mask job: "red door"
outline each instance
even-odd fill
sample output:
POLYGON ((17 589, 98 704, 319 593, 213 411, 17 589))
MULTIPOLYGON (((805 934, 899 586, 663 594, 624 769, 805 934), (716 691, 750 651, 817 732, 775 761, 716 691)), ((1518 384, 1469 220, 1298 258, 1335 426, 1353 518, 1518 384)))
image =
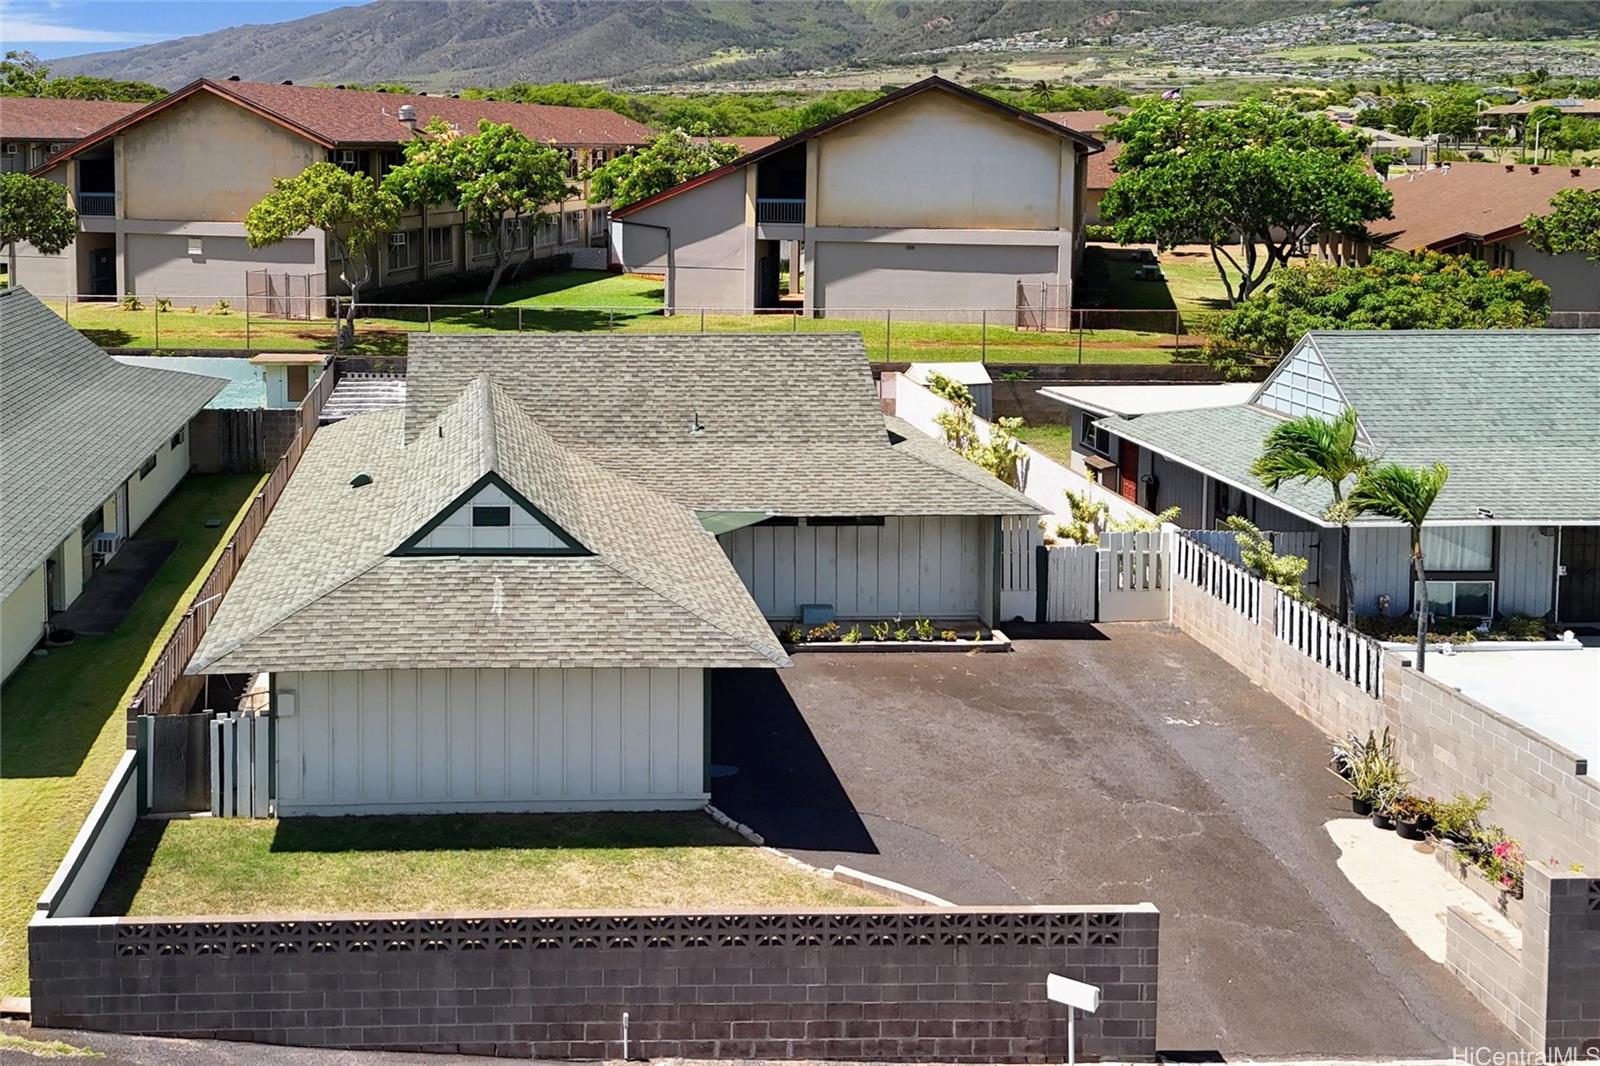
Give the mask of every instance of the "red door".
POLYGON ((1133 503, 1138 503, 1139 469, 1139 452, 1138 447, 1125 440, 1120 442, 1119 473, 1119 492, 1122 497, 1133 503))

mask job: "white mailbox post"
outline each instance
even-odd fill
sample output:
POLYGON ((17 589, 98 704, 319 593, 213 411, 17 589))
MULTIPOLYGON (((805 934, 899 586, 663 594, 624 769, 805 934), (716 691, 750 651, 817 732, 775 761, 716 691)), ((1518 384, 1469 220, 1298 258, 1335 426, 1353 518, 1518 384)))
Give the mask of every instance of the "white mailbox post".
POLYGON ((1074 1011, 1081 1010, 1090 1013, 1096 1012, 1100 1003, 1100 989, 1096 986, 1074 980, 1061 975, 1049 974, 1047 978, 1047 999, 1067 1005, 1068 1047, 1068 1066, 1075 1066, 1074 1011))

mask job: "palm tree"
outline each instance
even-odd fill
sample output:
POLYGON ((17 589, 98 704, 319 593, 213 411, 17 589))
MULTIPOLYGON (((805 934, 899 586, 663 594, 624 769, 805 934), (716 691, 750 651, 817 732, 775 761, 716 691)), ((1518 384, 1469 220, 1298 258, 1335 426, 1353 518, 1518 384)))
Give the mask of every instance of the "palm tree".
POLYGON ((1363 470, 1348 501, 1354 514, 1372 514, 1402 521, 1410 528, 1411 554, 1419 588, 1415 613, 1417 618, 1417 669, 1425 672, 1426 637, 1429 612, 1429 602, 1422 544, 1422 527, 1431 508, 1447 481, 1449 468, 1437 462, 1430 466, 1414 468, 1392 463, 1387 463, 1363 470))
POLYGON ((1042 79, 1035 82, 1030 88, 1028 99, 1037 107, 1042 109, 1049 106, 1054 98, 1054 88, 1048 80, 1042 79))
POLYGON ((1286 482, 1327 482, 1334 500, 1324 515, 1340 525, 1340 612, 1346 624, 1352 624, 1354 612, 1354 592, 1350 556, 1350 513, 1343 496, 1343 486, 1346 480, 1359 475, 1369 462, 1357 449, 1357 417, 1352 407, 1333 419, 1308 415, 1275 425, 1265 437, 1262 454, 1251 465, 1251 473, 1273 492, 1286 482))

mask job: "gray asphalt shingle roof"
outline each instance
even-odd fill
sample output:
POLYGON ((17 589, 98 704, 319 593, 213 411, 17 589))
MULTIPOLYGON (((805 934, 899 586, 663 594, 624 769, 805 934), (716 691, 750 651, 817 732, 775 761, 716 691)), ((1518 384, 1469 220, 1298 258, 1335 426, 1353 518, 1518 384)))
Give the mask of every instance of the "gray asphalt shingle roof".
POLYGON ((408 443, 403 431, 404 411, 397 408, 350 418, 319 430, 216 615, 189 668, 198 674, 266 670, 485 667, 717 667, 786 665, 787 657, 721 549, 688 508, 619 476, 553 439, 500 384, 482 375, 466 382, 408 443), (406 540, 492 472, 591 553, 565 556, 395 556, 406 540), (351 486, 357 472, 370 475, 371 484, 351 486))
POLYGON ((0 597, 13 592, 84 519, 229 383, 224 379, 179 371, 127 366, 114 360, 23 288, 0 290, 0 597))
POLYGON ((1040 514, 1040 508, 1022 495, 913 432, 892 446, 860 336, 852 334, 642 335, 551 333, 496 336, 413 335, 409 340, 406 431, 409 440, 474 376, 489 372, 554 439, 583 450, 604 465, 699 510, 767 511, 788 516, 971 514, 1040 514))
MULTIPOLYGON (((1551 522, 1600 522, 1600 478, 1595 477, 1600 449, 1600 330, 1485 330, 1481 331, 1315 331, 1301 342, 1314 348, 1359 419, 1375 457, 1415 466, 1440 460, 1450 468, 1450 477, 1430 516, 1438 523, 1480 520, 1483 507, 1498 521, 1551 522)), ((1320 517, 1331 496, 1318 486, 1288 485, 1271 494, 1247 472, 1269 428, 1282 416, 1252 405, 1101 420, 1116 435, 1177 457, 1302 512, 1320 517)))

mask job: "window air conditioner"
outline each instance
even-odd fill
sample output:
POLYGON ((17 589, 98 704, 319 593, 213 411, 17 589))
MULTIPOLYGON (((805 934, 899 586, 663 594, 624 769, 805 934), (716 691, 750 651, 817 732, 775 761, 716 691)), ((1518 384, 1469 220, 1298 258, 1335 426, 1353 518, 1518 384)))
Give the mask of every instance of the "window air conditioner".
POLYGON ((404 232, 397 232, 390 235, 390 246, 403 247, 407 245, 407 234, 404 232))

